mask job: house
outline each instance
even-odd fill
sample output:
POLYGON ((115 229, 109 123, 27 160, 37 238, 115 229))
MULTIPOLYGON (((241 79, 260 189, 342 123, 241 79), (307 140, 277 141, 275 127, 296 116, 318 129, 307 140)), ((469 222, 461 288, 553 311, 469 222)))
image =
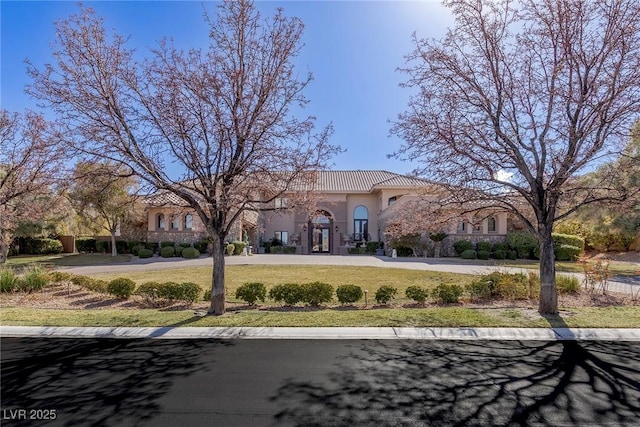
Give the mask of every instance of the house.
MULTIPOLYGON (((285 194, 263 205, 254 212, 248 212, 237 224, 228 240, 248 240, 255 247, 276 238, 285 246, 294 247, 297 254, 348 254, 348 248, 368 242, 387 242, 386 226, 393 219, 398 217, 413 201, 441 197, 438 184, 429 181, 382 170, 353 170, 349 171, 318 171, 314 189, 315 198, 312 206, 289 206, 294 198, 285 194)), ((170 193, 153 194, 147 201, 147 241, 194 242, 206 236, 204 227, 195 213, 188 208, 180 207, 182 203, 178 197, 170 193)), ((480 218, 471 216, 452 218, 447 229, 429 230, 427 224, 424 231, 446 231, 451 242, 462 239, 477 240, 503 240, 508 228, 506 213, 500 213, 480 218)))

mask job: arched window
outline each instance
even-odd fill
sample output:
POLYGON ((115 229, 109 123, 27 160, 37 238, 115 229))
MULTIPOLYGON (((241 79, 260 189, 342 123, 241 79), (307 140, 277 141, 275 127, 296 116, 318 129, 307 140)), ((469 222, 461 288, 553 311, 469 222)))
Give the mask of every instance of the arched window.
POLYGON ((494 217, 489 217, 487 221, 488 228, 488 232, 496 232, 497 230, 497 225, 496 218, 494 217))
POLYGON ((354 240, 368 240, 368 210, 365 206, 359 205, 354 210, 354 240))
POLYGON ((192 230, 193 228, 193 215, 191 214, 186 214, 184 218, 184 230, 192 230))
POLYGON ((165 218, 164 214, 160 213, 161 214, 157 214, 156 219, 156 229, 159 230, 164 230, 165 228, 165 218))

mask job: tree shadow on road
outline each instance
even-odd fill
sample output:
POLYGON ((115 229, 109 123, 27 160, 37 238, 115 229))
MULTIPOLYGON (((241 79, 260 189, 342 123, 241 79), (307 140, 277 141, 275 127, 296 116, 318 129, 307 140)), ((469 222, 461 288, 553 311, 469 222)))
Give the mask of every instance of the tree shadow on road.
POLYGON ((616 342, 577 342, 415 341, 387 341, 354 343, 350 357, 342 359, 327 378, 312 382, 288 380, 271 399, 279 406, 276 423, 310 426, 366 425, 389 426, 419 425, 472 426, 499 425, 636 425, 640 411, 640 351, 628 343, 616 342))
MULTIPOLYGON (((3 339, 2 367, 2 409, 55 409, 57 418, 53 424, 66 426, 81 425, 134 425, 146 420, 150 420, 159 413, 158 400, 169 390, 176 379, 195 374, 207 369, 203 356, 223 346, 232 345, 230 341, 173 340, 103 339, 41 339, 21 338, 15 340, 3 339)), ((36 425, 33 420, 12 420, 7 426, 36 425)), ((43 420, 37 425, 48 425, 43 420)))

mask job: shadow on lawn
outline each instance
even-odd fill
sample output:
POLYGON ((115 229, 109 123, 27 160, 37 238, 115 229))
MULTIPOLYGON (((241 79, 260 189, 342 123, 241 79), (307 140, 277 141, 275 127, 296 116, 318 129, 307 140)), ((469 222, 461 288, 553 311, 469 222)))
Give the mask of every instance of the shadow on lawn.
MULTIPOLYGON (((160 408, 157 402, 171 387, 175 380, 208 370, 203 357, 222 346, 233 345, 231 341, 169 340, 87 339, 3 339, 2 366, 2 410, 23 408, 40 409, 55 409, 57 417, 54 425, 136 425, 142 421, 151 419, 159 413, 160 408)), ((33 420, 11 420, 10 426, 35 425, 33 420)))
POLYGON ((272 399, 280 408, 274 420, 278 423, 309 426, 369 426, 442 425, 453 426, 518 425, 636 425, 640 408, 640 352, 628 343, 616 342, 598 342, 582 343, 574 341, 555 342, 433 341, 384 341, 354 344, 350 356, 339 361, 328 377, 308 382, 292 379, 282 385, 272 399))

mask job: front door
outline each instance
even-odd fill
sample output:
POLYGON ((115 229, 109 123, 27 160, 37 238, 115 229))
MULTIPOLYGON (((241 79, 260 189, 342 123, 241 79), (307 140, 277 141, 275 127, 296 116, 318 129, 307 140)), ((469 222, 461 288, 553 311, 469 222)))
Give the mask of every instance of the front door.
POLYGON ((329 253, 330 247, 330 237, 329 228, 317 226, 313 228, 312 253, 329 253))

